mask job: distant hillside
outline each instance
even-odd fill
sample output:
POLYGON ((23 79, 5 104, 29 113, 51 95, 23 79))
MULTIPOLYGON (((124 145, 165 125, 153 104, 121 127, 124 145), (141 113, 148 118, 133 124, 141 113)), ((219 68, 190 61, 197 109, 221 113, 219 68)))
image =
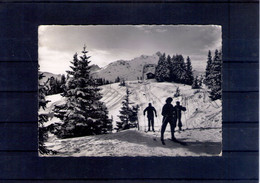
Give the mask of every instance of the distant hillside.
POLYGON ((45 77, 44 77, 39 81, 42 83, 47 81, 49 77, 50 78, 53 77, 59 79, 60 80, 62 75, 60 74, 55 74, 47 72, 40 72, 43 73, 45 77))
POLYGON ((119 60, 111 63, 105 67, 93 73, 94 78, 95 77, 104 78, 107 80, 114 81, 118 77, 122 78, 126 80, 137 80, 138 77, 142 77, 143 71, 143 67, 148 65, 155 67, 155 65, 157 65, 159 58, 158 53, 155 54, 151 56, 143 55, 139 57, 135 58, 131 60, 119 60))
MULTIPOLYGON (((62 74, 55 74, 48 72, 40 72, 43 73, 45 77, 43 79, 42 78, 40 82, 42 83, 47 81, 49 77, 50 78, 53 77, 58 79, 59 81, 61 78, 62 74)), ((90 66, 92 67, 91 68, 90 71, 93 72, 99 71, 101 69, 98 65, 94 64, 90 66)))
POLYGON ((91 72, 95 72, 101 69, 98 65, 94 64, 92 65, 91 66, 90 72, 91 70, 91 72))
POLYGON ((204 73, 206 72, 202 71, 193 70, 193 72, 194 76, 198 76, 198 77, 202 75, 203 76, 206 74, 204 73))

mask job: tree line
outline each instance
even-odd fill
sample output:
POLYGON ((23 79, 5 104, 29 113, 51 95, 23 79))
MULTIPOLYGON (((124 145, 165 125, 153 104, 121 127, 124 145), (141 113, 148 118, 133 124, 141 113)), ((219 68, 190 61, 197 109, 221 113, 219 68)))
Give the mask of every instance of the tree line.
MULTIPOLYGON (((67 81, 70 77, 68 74, 66 78, 64 74, 62 74, 61 77, 61 79, 56 78, 53 76, 47 79, 46 84, 46 86, 49 88, 45 91, 46 95, 51 95, 58 94, 64 92, 65 86, 67 81)), ((100 86, 109 84, 114 83, 110 81, 103 78, 93 78, 94 82, 95 80, 96 85, 100 86)))
POLYGON ((179 83, 190 85, 192 85, 194 78, 192 68, 191 61, 189 57, 187 57, 187 61, 185 63, 183 56, 178 54, 172 56, 168 55, 167 58, 164 52, 159 58, 158 64, 155 70, 155 79, 159 82, 165 82, 163 81, 179 83))
POLYGON ((216 49, 215 52, 213 59, 212 57, 210 49, 208 53, 207 63, 204 82, 206 86, 210 89, 210 98, 213 100, 221 99, 222 97, 222 86, 221 88, 222 80, 221 72, 222 70, 222 52, 216 49))

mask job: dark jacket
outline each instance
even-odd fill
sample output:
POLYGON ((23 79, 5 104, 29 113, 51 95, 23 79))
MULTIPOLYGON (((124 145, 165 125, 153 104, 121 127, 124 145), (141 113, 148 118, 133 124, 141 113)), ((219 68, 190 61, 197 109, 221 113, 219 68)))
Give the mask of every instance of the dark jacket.
POLYGON ((175 106, 176 110, 176 116, 177 118, 181 118, 181 111, 186 111, 186 108, 180 105, 179 106, 177 105, 175 106))
POLYGON ((154 116, 154 112, 157 117, 157 114, 155 108, 153 106, 149 106, 147 107, 146 108, 143 112, 144 116, 146 111, 147 111, 147 117, 149 118, 153 118, 154 116))
POLYGON ((175 116, 176 112, 175 106, 174 108, 172 104, 165 104, 163 107, 162 111, 162 115, 165 117, 171 117, 175 116))

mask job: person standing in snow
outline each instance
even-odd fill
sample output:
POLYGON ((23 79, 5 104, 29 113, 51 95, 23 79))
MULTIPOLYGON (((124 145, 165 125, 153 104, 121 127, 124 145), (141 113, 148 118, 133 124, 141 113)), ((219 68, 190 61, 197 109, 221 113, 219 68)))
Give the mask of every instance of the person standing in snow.
POLYGON ((171 139, 172 141, 176 141, 176 139, 174 135, 174 130, 176 126, 176 110, 174 106, 170 103, 174 100, 170 97, 169 96, 166 100, 166 104, 163 106, 162 111, 163 120, 161 130, 161 140, 163 145, 165 145, 164 138, 164 133, 167 126, 168 122, 170 123, 171 131, 171 139))
POLYGON ((152 130, 153 132, 155 131, 154 128, 154 113, 157 118, 157 114, 155 109, 150 102, 144 111, 143 110, 143 114, 144 116, 147 111, 148 125, 148 131, 150 131, 150 126, 152 126, 152 130))
POLYGON ((178 120, 178 125, 180 132, 182 129, 181 114, 181 111, 186 111, 186 108, 182 106, 181 106, 179 101, 177 101, 176 104, 175 108, 176 110, 176 123, 178 120))

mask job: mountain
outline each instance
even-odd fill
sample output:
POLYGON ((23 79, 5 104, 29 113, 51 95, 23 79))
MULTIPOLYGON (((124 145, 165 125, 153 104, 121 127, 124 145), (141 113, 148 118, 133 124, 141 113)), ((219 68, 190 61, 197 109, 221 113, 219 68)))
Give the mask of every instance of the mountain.
POLYGON ((137 80, 137 78, 141 78, 143 74, 143 70, 144 66, 147 68, 148 63, 150 68, 150 69, 146 69, 145 68, 147 74, 148 71, 153 72, 154 72, 151 68, 155 68, 159 59, 158 53, 155 54, 151 56, 143 55, 142 55, 131 60, 120 60, 113 62, 109 64, 105 67, 93 73, 93 77, 99 78, 103 78, 110 81, 114 81, 117 77, 121 78, 125 80, 137 80))
POLYGON ((101 69, 98 65, 94 64, 92 66, 91 64, 90 72, 95 72, 101 69))
POLYGON ((62 75, 60 74, 55 74, 48 72, 41 72, 39 73, 43 73, 45 77, 44 77, 40 80, 41 84, 44 82, 46 82, 48 79, 49 78, 53 77, 58 79, 59 80, 60 80, 62 75))
MULTIPOLYGON (((61 80, 61 78, 62 74, 55 74, 48 72, 41 72, 39 73, 43 73, 45 77, 44 77, 39 81, 42 83, 47 81, 48 79, 49 78, 54 77, 55 79, 58 78, 56 79, 61 80)), ((96 72, 100 70, 101 69, 98 65, 94 64, 92 66, 91 64, 90 72, 96 72)))

